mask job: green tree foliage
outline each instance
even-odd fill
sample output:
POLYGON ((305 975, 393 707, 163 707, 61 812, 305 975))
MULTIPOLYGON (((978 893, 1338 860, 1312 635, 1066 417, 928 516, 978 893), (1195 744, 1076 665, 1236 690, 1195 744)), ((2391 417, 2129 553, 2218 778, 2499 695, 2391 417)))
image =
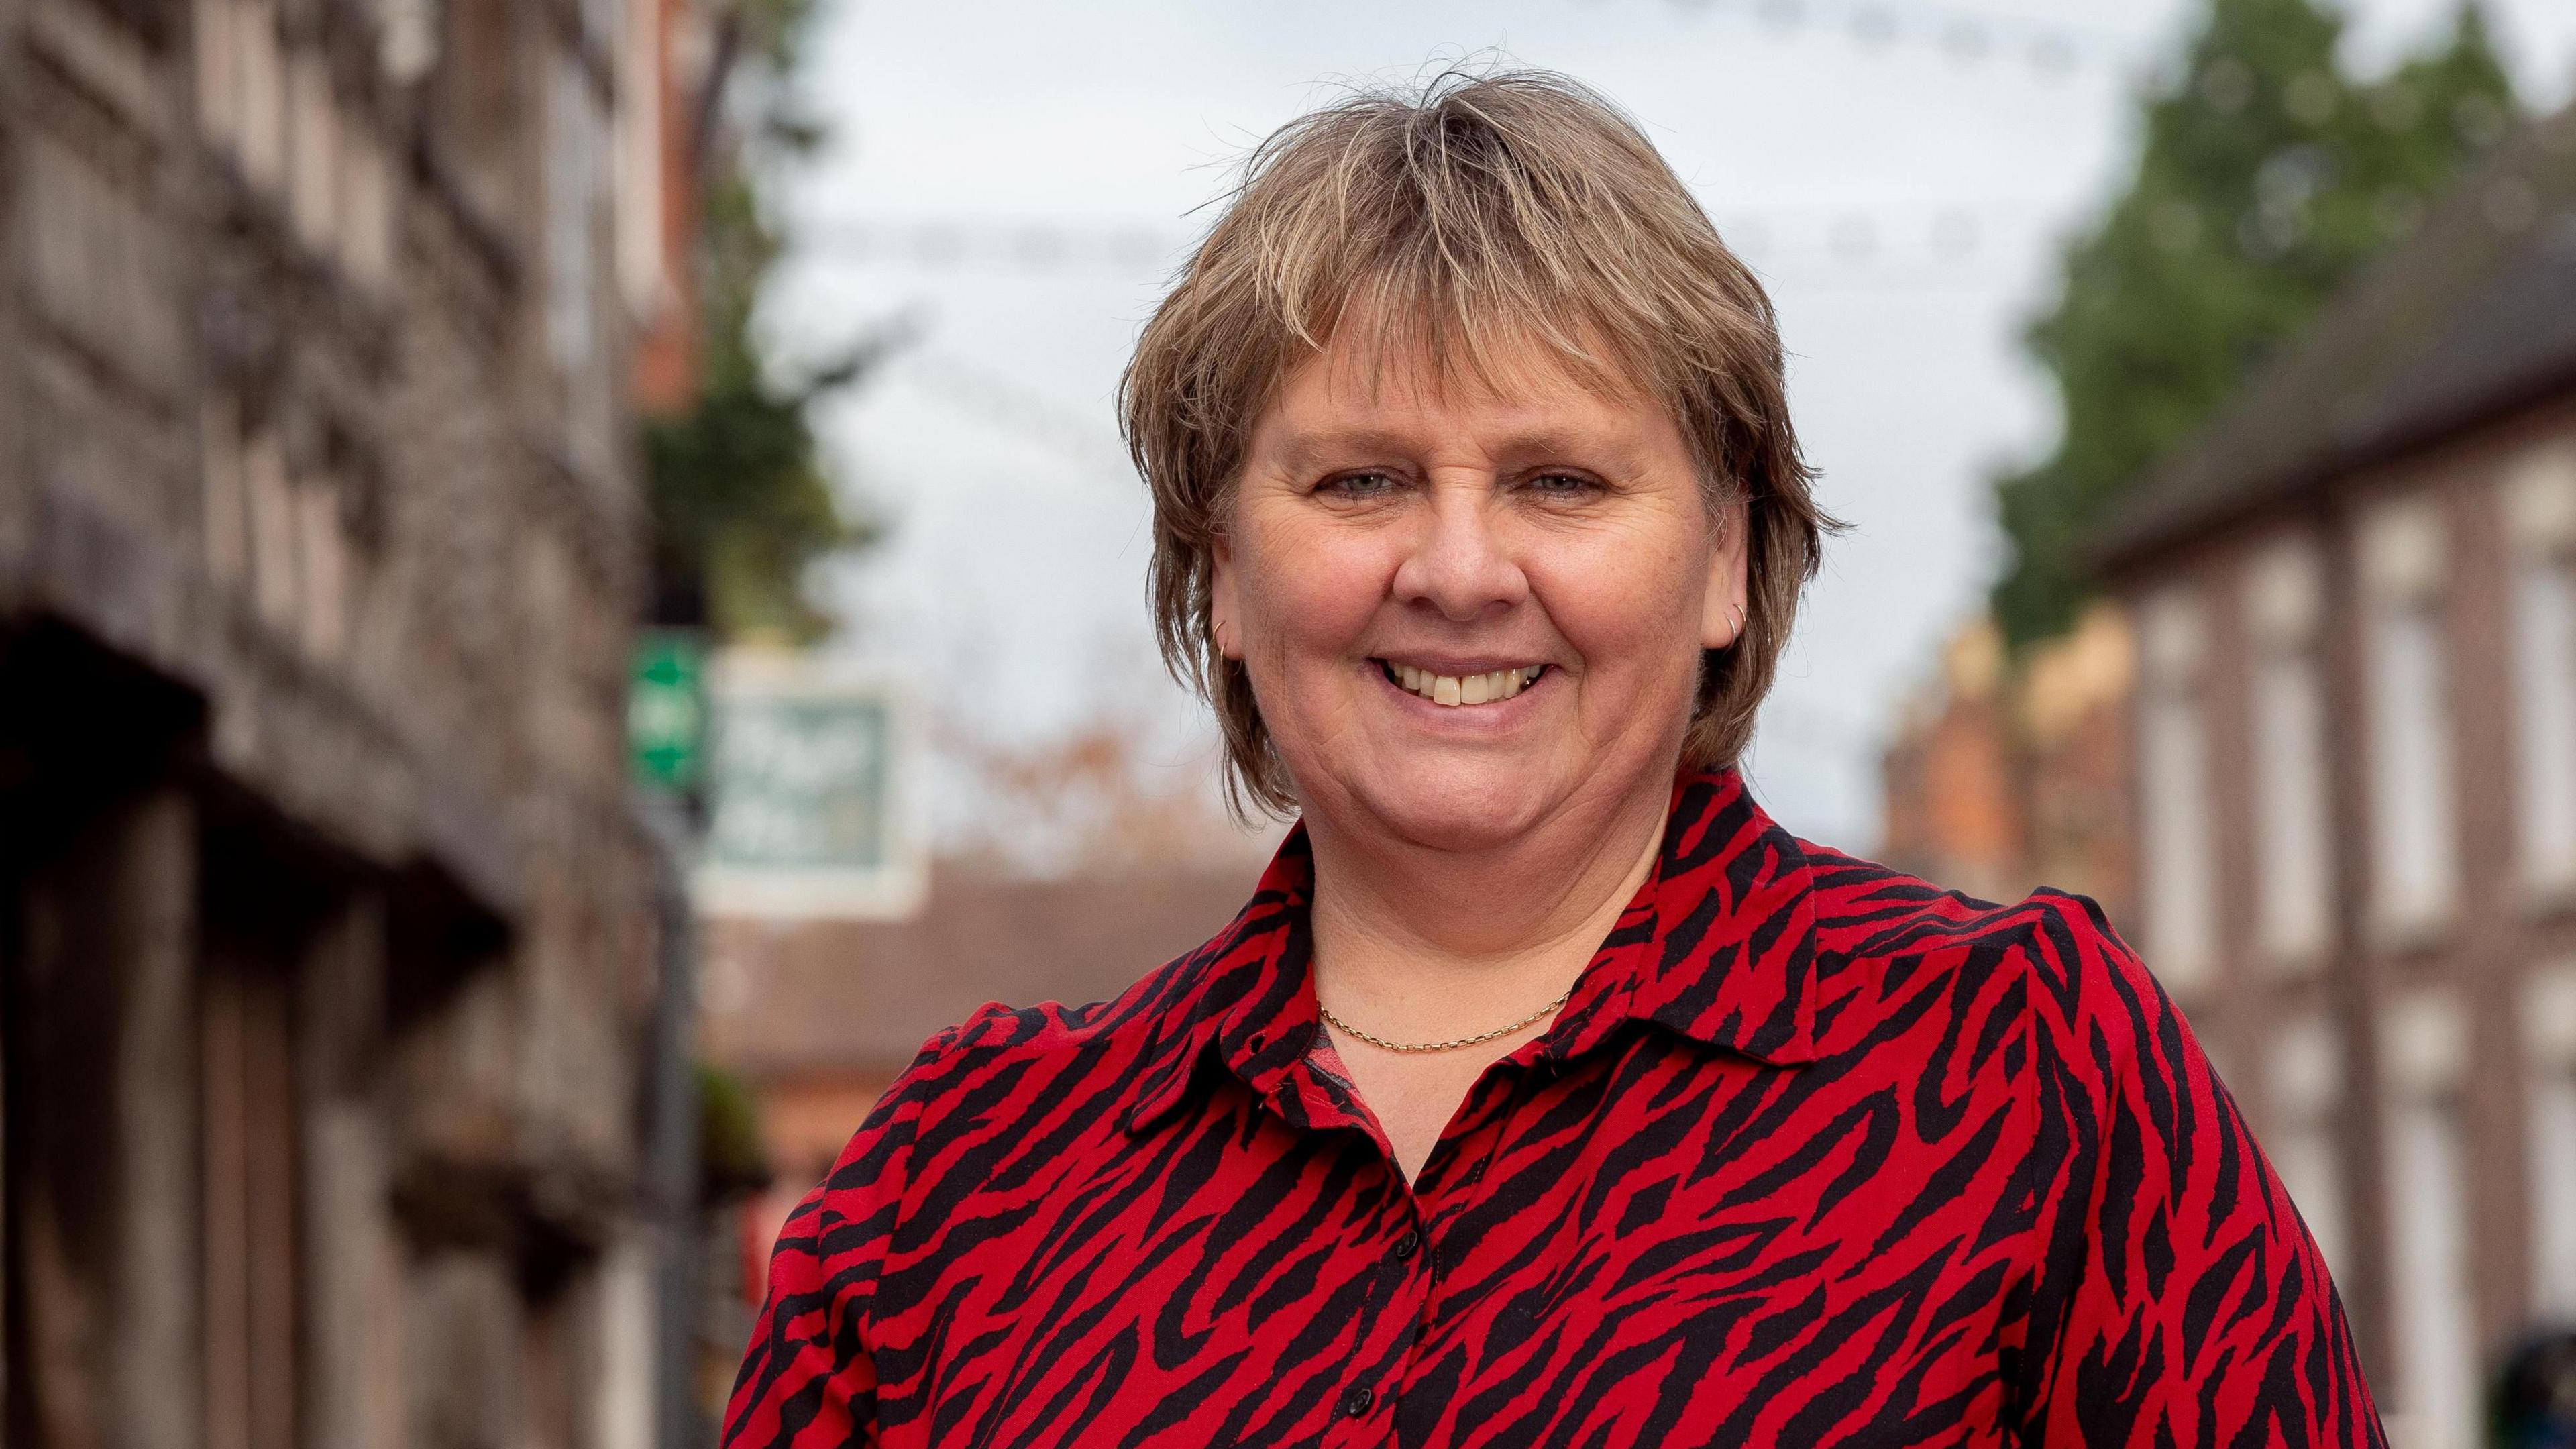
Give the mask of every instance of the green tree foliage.
POLYGON ((2162 456, 2206 422, 2264 355, 2292 335, 2376 251, 2413 228, 2427 202, 2471 155, 2498 140, 2512 124, 2517 104, 2480 9, 2464 4, 2444 41, 2374 80, 2347 76, 2337 54, 2342 17, 2310 0, 2214 0, 2177 79, 2144 98, 2143 147, 2134 180, 2097 226, 2066 249, 2060 302, 2028 330, 2025 343, 2061 387, 2064 433, 2052 457, 1995 485, 2012 556, 1992 598, 2008 638, 2019 646, 2064 630, 2085 595, 2084 548, 2112 504, 2162 456))
POLYGON ((694 1066, 698 1109, 699 1198, 702 1206, 714 1207, 768 1188, 774 1176, 762 1140, 758 1098, 745 1081, 722 1067, 701 1061, 694 1066))
POLYGON ((738 0, 717 17, 714 63, 692 134, 702 209, 696 264, 701 352, 698 394, 689 412, 645 421, 642 442, 658 535, 657 566, 664 595, 696 600, 708 624, 725 637, 755 635, 805 642, 827 632, 831 621, 807 596, 809 566, 826 555, 873 541, 877 524, 837 501, 809 419, 816 399, 862 376, 895 342, 890 332, 864 342, 838 363, 791 385, 776 378, 755 336, 754 317, 782 242, 763 205, 762 182, 818 143, 821 129, 803 116, 792 82, 815 9, 813 0, 738 0))

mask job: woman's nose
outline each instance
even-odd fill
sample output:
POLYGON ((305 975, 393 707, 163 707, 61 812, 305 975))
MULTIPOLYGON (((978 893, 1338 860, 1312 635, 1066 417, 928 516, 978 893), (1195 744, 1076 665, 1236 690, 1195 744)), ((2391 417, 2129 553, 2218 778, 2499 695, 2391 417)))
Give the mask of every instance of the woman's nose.
POLYGON ((1393 585, 1400 601, 1429 603, 1450 620, 1463 623, 1517 603, 1527 596, 1527 579, 1510 551, 1489 479, 1467 483, 1440 483, 1432 487, 1410 552, 1400 566, 1393 585))

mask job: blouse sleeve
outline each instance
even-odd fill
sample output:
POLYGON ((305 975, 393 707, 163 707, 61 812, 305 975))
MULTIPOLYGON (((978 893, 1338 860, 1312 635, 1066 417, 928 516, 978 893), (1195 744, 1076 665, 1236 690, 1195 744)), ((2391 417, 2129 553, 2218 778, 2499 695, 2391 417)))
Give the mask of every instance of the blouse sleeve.
POLYGON ((951 1028, 932 1038, 865 1119, 825 1179, 787 1218, 771 1256, 766 1296, 730 1398, 721 1443, 728 1449, 815 1449, 877 1445, 876 1377, 869 1313, 905 1193, 910 1158, 927 1101, 934 1095, 960 1028, 951 1028))
POLYGON ((2033 1163, 2039 1258, 2020 1388, 2021 1443, 2032 1446, 2212 1446, 2247 1443, 2298 1446, 2385 1445, 2339 1300, 2317 1247, 2177 1009, 2087 900, 2055 895, 2042 900, 2031 982, 2038 1137, 2033 1163))

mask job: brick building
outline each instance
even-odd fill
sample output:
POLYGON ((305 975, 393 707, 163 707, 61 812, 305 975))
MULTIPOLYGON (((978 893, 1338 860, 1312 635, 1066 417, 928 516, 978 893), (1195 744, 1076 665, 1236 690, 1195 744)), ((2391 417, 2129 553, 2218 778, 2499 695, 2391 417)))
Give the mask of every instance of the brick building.
POLYGON ((2043 885, 2092 896, 2125 928, 2134 902, 2129 722, 2134 647, 2124 613, 2105 603, 2090 610, 2069 635, 2033 647, 2022 660, 2009 661, 1995 622, 1980 616, 1954 634, 1943 650, 1940 671, 1908 697, 1882 760, 1884 823, 1878 854, 1895 867, 1987 900, 2011 900, 2043 885))
POLYGON ((652 1442, 653 1266, 642 1201, 648 1028, 656 998, 651 856, 623 796, 622 681, 647 527, 625 425, 629 331, 670 287, 661 226, 621 207, 664 162, 657 0, 0 0, 0 1043, 5 1442, 30 1449, 284 1449, 288 1446, 640 1446, 652 1442))
POLYGON ((2202 1034, 2333 1263, 2398 1442, 2449 1449, 2484 1443, 2479 1395, 2499 1355, 2532 1324, 2576 1322, 2576 110, 2541 122, 2507 147, 2254 381, 2228 416, 2148 478, 2107 544, 2108 574, 2135 621, 2139 906, 2131 934, 2202 1034))

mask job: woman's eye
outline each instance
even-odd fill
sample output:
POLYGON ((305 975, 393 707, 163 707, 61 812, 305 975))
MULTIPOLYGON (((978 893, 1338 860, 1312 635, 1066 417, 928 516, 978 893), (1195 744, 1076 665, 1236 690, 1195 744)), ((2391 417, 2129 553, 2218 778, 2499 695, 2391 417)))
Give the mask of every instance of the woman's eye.
POLYGON ((1394 476, 1385 472, 1363 472, 1340 475, 1327 480, 1322 486, 1322 491, 1348 498, 1376 498, 1392 493, 1399 485, 1394 476))

